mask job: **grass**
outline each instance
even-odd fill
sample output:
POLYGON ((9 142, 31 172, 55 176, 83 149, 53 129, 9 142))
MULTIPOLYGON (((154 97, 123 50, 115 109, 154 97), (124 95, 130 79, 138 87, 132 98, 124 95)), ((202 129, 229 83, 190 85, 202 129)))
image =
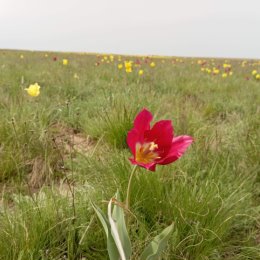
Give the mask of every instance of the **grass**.
POLYGON ((158 167, 155 173, 139 168, 133 182, 131 200, 131 210, 135 217, 129 230, 133 248, 132 260, 136 260, 146 243, 173 221, 178 234, 172 238, 162 259, 173 260, 260 260, 260 197, 259 152, 259 122, 260 82, 250 73, 255 69, 260 72, 260 61, 248 61, 242 65, 242 60, 198 59, 185 59, 165 57, 121 57, 121 62, 116 55, 113 61, 108 57, 86 54, 30 52, 1 50, 0 55, 0 183, 1 190, 0 211, 0 260, 108 259, 104 232, 91 206, 91 200, 105 210, 108 202, 118 188, 122 198, 126 198, 126 191, 131 166, 127 158, 131 156, 125 141, 127 132, 132 126, 135 115, 145 106, 155 115, 154 121, 167 118, 173 121, 176 135, 188 134, 194 137, 195 141, 184 156, 174 164, 158 167), (139 77, 137 67, 129 74, 117 68, 117 64, 130 60, 140 60, 144 75, 139 77), (24 89, 36 81, 41 87, 41 95, 35 98, 28 96, 24 89), (232 64, 233 75, 222 79, 223 63, 232 64), (203 72, 201 68, 211 68, 221 66, 218 76, 203 72), (70 60, 67 66, 62 65, 62 58, 70 60), (152 60, 156 63, 155 69, 148 66, 152 60), (205 65, 198 64, 199 60, 206 61, 205 65))

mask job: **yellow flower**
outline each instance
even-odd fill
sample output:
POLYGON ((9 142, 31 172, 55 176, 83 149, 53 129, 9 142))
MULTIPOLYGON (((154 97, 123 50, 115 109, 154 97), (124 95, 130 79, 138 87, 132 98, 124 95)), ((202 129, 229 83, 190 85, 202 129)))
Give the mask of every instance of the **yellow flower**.
POLYGON ((132 61, 125 61, 124 64, 126 69, 132 68, 132 61))
POLYGON ((123 65, 122 64, 118 64, 118 69, 122 69, 123 67, 123 65))
POLYGON ((25 89, 30 96, 37 97, 40 93, 40 85, 39 87, 38 83, 34 83, 36 84, 32 84, 27 88, 25 88, 25 89))
POLYGON ((142 74, 143 76, 144 71, 143 70, 139 70, 138 74, 141 76, 142 74))
POLYGON ((230 70, 229 75, 232 76, 233 74, 232 70, 231 72, 230 70))
POLYGON ((114 60, 114 56, 112 55, 110 55, 110 60, 113 61, 114 60))
POLYGON ((107 60, 109 58, 106 56, 104 56, 104 60, 107 60))
POLYGON ((227 73, 223 73, 222 76, 222 78, 226 78, 228 76, 227 73))
POLYGON ((132 71, 132 67, 127 68, 125 69, 126 73, 131 73, 132 71))
POLYGON ((254 77, 258 80, 260 80, 260 74, 258 74, 254 77))
POLYGON ((224 63, 223 66, 223 68, 231 68, 231 64, 228 64, 224 63))
POLYGON ((21 54, 20 57, 22 60, 24 57, 24 55, 21 54))
POLYGON ((257 70, 253 70, 252 73, 252 75, 256 75, 257 74, 257 70))
POLYGON ((213 69, 213 74, 217 75, 217 73, 218 75, 220 71, 218 70, 220 69, 213 69))
POLYGON ((48 54, 45 54, 46 59, 48 56, 48 54))
POLYGON ((205 68, 202 67, 201 70, 203 73, 205 70, 205 68))
POLYGON ((63 59, 63 65, 66 65, 64 66, 68 65, 68 61, 69 63, 68 59, 63 59))
POLYGON ((154 62, 151 62, 150 65, 151 69, 152 68, 156 66, 154 62))

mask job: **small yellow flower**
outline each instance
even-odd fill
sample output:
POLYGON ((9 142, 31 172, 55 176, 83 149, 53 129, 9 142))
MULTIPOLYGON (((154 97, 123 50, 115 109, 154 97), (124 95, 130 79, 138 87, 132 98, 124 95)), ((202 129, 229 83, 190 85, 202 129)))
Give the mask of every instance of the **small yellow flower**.
POLYGON ((224 63, 223 66, 223 68, 231 68, 231 64, 224 63))
POLYGON ((110 57, 111 63, 114 59, 114 56, 112 55, 108 56, 110 57))
POLYGON ((141 76, 143 75, 144 71, 143 70, 139 70, 138 74, 141 76))
POLYGON ((260 74, 258 74, 254 77, 258 80, 260 80, 260 74))
POLYGON ((226 78, 228 76, 227 73, 223 73, 222 76, 222 78, 226 78))
POLYGON ((253 76, 257 74, 257 70, 253 70, 252 73, 253 76))
POLYGON ((151 68, 153 68, 157 65, 153 62, 151 62, 150 65, 151 68))
POLYGON ((37 97, 40 93, 40 85, 39 87, 38 83, 34 83, 36 84, 32 84, 27 88, 25 88, 25 89, 30 96, 37 97))
POLYGON ((48 54, 45 54, 46 59, 48 56, 48 54))
POLYGON ((69 63, 68 59, 63 59, 63 65, 66 65, 64 66, 68 65, 68 61, 69 63))
POLYGON ((130 61, 125 61, 124 64, 126 73, 131 73, 132 71, 132 63, 134 62, 130 61))
POLYGON ((109 58, 106 56, 104 56, 104 60, 107 60, 109 58))
POLYGON ((122 64, 118 64, 118 69, 122 69, 123 67, 123 65, 122 64))
POLYGON ((131 73, 132 72, 132 68, 130 67, 125 69, 126 73, 131 73))
POLYGON ((127 69, 131 68, 132 70, 132 61, 125 61, 124 64, 126 69, 127 69))
POLYGON ((217 73, 218 75, 220 71, 218 70, 220 69, 213 69, 213 74, 217 75, 217 73))
POLYGON ((201 70, 203 73, 205 70, 205 68, 202 67, 201 70))
POLYGON ((232 70, 231 72, 230 70, 229 75, 232 76, 233 74, 232 70))
POLYGON ((21 54, 20 57, 22 60, 24 57, 24 55, 21 54))
POLYGON ((79 75, 78 77, 77 73, 74 73, 73 78, 75 79, 79 79, 79 75))

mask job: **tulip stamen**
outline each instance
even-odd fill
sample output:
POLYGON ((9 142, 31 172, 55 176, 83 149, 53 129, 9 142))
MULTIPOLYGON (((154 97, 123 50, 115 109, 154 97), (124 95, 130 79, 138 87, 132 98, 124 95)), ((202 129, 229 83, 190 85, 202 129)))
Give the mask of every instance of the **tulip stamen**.
POLYGON ((145 163, 145 164, 153 162, 157 159, 161 158, 159 157, 157 152, 155 152, 155 149, 158 149, 158 145, 153 142, 148 142, 150 143, 146 143, 142 144, 138 143, 136 145, 136 161, 140 163, 145 163))

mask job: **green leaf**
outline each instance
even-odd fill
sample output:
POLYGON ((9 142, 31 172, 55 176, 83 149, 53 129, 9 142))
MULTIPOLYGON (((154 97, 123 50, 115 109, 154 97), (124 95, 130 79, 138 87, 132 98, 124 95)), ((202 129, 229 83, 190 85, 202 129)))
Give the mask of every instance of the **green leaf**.
MULTIPOLYGON (((125 216, 124 211, 119 205, 114 205, 112 216, 116 224, 116 225, 119 235, 125 254, 125 256, 127 260, 130 259, 132 252, 131 243, 126 226, 125 220, 125 216)), ((115 196, 116 200, 120 202, 120 196, 118 190, 115 196)))
POLYGON ((99 207, 98 207, 93 203, 91 203, 93 208, 95 211, 102 225, 104 230, 105 230, 106 235, 108 238, 109 223, 107 218, 99 207))
MULTIPOLYGON (((102 210, 92 203, 92 205, 98 217, 101 222, 106 234, 107 238, 107 246, 110 260, 130 260, 132 252, 130 239, 127 230, 125 220, 124 210, 118 205, 114 204, 112 212, 112 198, 108 205, 108 219, 102 211, 102 210)), ((119 192, 115 194, 116 201, 120 202, 119 192)))
POLYGON ((112 235, 111 231, 110 230, 109 235, 107 241, 107 248, 110 260, 121 260, 121 258, 118 250, 112 235))
POLYGON ((173 231, 174 224, 172 224, 166 228, 158 235, 152 240, 144 250, 140 257, 141 260, 158 260, 159 258, 166 246, 168 241, 170 238, 173 231))
POLYGON ((120 255, 111 232, 111 229, 110 224, 107 218, 99 207, 98 207, 93 203, 92 202, 92 206, 96 213, 105 231, 107 238, 107 248, 110 260, 120 260, 120 255))
POLYGON ((112 198, 109 202, 108 207, 108 218, 110 225, 111 229, 111 233, 117 248, 119 253, 120 257, 121 260, 127 260, 125 254, 121 240, 119 236, 118 230, 115 222, 112 216, 112 198))

